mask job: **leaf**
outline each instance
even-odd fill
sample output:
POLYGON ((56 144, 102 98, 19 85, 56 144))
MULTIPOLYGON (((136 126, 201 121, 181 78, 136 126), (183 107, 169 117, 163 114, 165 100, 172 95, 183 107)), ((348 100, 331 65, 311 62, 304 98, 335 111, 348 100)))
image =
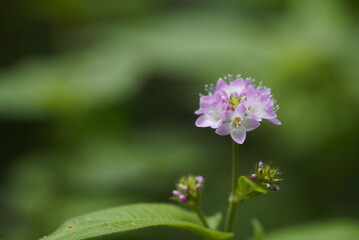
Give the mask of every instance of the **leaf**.
POLYGON ((267 190, 259 186, 250 179, 248 177, 242 176, 238 179, 238 185, 237 190, 238 198, 239 202, 244 201, 248 199, 262 195, 267 193, 267 190))
POLYGON ((257 220, 259 219, 253 218, 251 221, 252 227, 253 225, 254 232, 253 236, 253 240, 264 240, 264 230, 262 224, 257 220))
MULTIPOLYGON (((225 233, 210 229, 204 228, 198 218, 194 213, 171 204, 134 204, 132 205, 124 206, 100 211, 74 218, 65 222, 62 226, 49 236, 43 238, 43 240, 77 240, 97 237, 109 234, 141 229, 149 227, 162 226, 175 227, 188 230, 198 234, 207 239, 220 240, 230 239, 233 235, 232 233, 225 233)), ((209 218, 210 226, 219 225, 220 216, 218 215, 209 218)))

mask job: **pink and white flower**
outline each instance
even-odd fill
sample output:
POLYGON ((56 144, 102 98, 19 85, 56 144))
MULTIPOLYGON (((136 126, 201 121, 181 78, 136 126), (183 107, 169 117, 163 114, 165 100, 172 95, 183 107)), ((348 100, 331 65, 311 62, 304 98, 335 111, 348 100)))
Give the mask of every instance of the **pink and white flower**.
POLYGON ((247 109, 243 104, 239 104, 234 110, 235 111, 229 110, 224 112, 222 117, 224 122, 215 130, 218 135, 230 135, 234 141, 239 144, 243 143, 246 137, 246 132, 253 130, 261 124, 257 120, 253 119, 247 115, 247 109))
POLYGON ((199 127, 210 127, 216 130, 217 135, 230 135, 235 142, 242 144, 245 140, 247 131, 251 131, 258 127, 263 119, 266 119, 275 124, 280 125, 281 123, 277 118, 276 110, 278 110, 278 105, 275 106, 275 101, 272 96, 269 88, 255 87, 251 78, 243 79, 238 75, 234 79, 232 75, 229 75, 223 79, 221 77, 217 82, 216 86, 209 90, 207 86, 208 95, 200 96, 200 107, 195 113, 200 115, 196 121, 195 125, 199 127))

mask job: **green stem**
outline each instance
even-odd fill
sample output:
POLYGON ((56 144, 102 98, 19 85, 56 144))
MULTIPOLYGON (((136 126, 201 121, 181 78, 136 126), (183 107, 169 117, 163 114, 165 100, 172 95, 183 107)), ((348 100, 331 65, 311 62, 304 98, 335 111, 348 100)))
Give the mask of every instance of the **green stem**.
POLYGON ((205 216, 204 215, 202 210, 200 206, 198 204, 194 209, 194 210, 197 214, 202 223, 206 228, 210 228, 205 216))
POLYGON ((229 200, 229 205, 227 213, 227 217, 225 227, 225 231, 228 232, 232 232, 233 228, 235 214, 238 202, 237 200, 236 202, 236 194, 238 177, 238 173, 239 169, 238 164, 238 145, 236 142, 232 141, 232 185, 231 194, 229 200))

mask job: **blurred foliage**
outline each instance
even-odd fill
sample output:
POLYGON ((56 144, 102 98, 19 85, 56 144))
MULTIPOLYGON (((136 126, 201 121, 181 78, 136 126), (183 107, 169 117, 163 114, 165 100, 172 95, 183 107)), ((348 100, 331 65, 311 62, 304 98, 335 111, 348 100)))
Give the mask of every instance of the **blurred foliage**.
MULTIPOLYGON (((250 219, 256 215, 267 231, 310 220, 324 220, 330 218, 357 218, 359 196, 354 187, 357 183, 359 122, 359 69, 358 22, 357 18, 358 6, 356 1, 313 0, 295 1, 288 0, 220 1, 101 1, 85 1, 4 1, 0 3, 0 52, 0 127, 2 132, 0 222, 5 239, 35 239, 51 232, 67 218, 98 209, 136 202, 167 202, 175 179, 188 173, 205 175, 207 182, 204 201, 206 213, 211 215, 219 208, 224 210, 229 187, 230 148, 229 139, 216 136, 211 130, 194 128, 194 112, 198 105, 198 94, 206 83, 215 82, 217 78, 229 73, 242 73, 245 77, 252 76, 271 88, 281 107, 278 113, 283 125, 279 127, 264 123, 260 129, 250 133, 247 142, 240 148, 241 174, 247 174, 254 163, 260 161, 272 162, 281 167, 285 180, 281 186, 282 191, 244 203, 239 207, 238 230, 244 238, 251 235, 250 219)), ((323 236, 330 233, 331 226, 322 225, 323 236)), ((149 232, 145 236, 167 237, 149 232)), ((345 229, 347 224, 337 223, 345 229)), ((293 228, 294 235, 301 232, 293 228)))
POLYGON ((359 226, 358 222, 352 222, 337 220, 337 221, 318 223, 312 223, 301 226, 292 227, 287 229, 274 232, 268 236, 267 240, 298 240, 302 239, 323 240, 335 240, 339 239, 344 240, 349 240, 356 239, 359 235, 359 226))

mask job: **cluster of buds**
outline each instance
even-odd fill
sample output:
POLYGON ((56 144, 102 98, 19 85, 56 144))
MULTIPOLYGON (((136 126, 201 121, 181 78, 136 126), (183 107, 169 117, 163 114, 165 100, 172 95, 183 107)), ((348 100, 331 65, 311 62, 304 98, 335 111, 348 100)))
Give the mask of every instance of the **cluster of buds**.
POLYGON ((274 191, 278 191, 279 189, 278 183, 279 185, 279 183, 282 179, 279 178, 280 173, 278 169, 273 168, 270 164, 265 164, 262 162, 260 162, 256 165, 254 173, 250 174, 250 178, 257 184, 267 189, 270 189, 274 191))
POLYGON ((176 185, 176 189, 172 191, 172 198, 176 201, 189 207, 193 207, 197 206, 201 195, 201 191, 203 188, 204 178, 201 176, 185 176, 187 177, 182 177, 176 185))

